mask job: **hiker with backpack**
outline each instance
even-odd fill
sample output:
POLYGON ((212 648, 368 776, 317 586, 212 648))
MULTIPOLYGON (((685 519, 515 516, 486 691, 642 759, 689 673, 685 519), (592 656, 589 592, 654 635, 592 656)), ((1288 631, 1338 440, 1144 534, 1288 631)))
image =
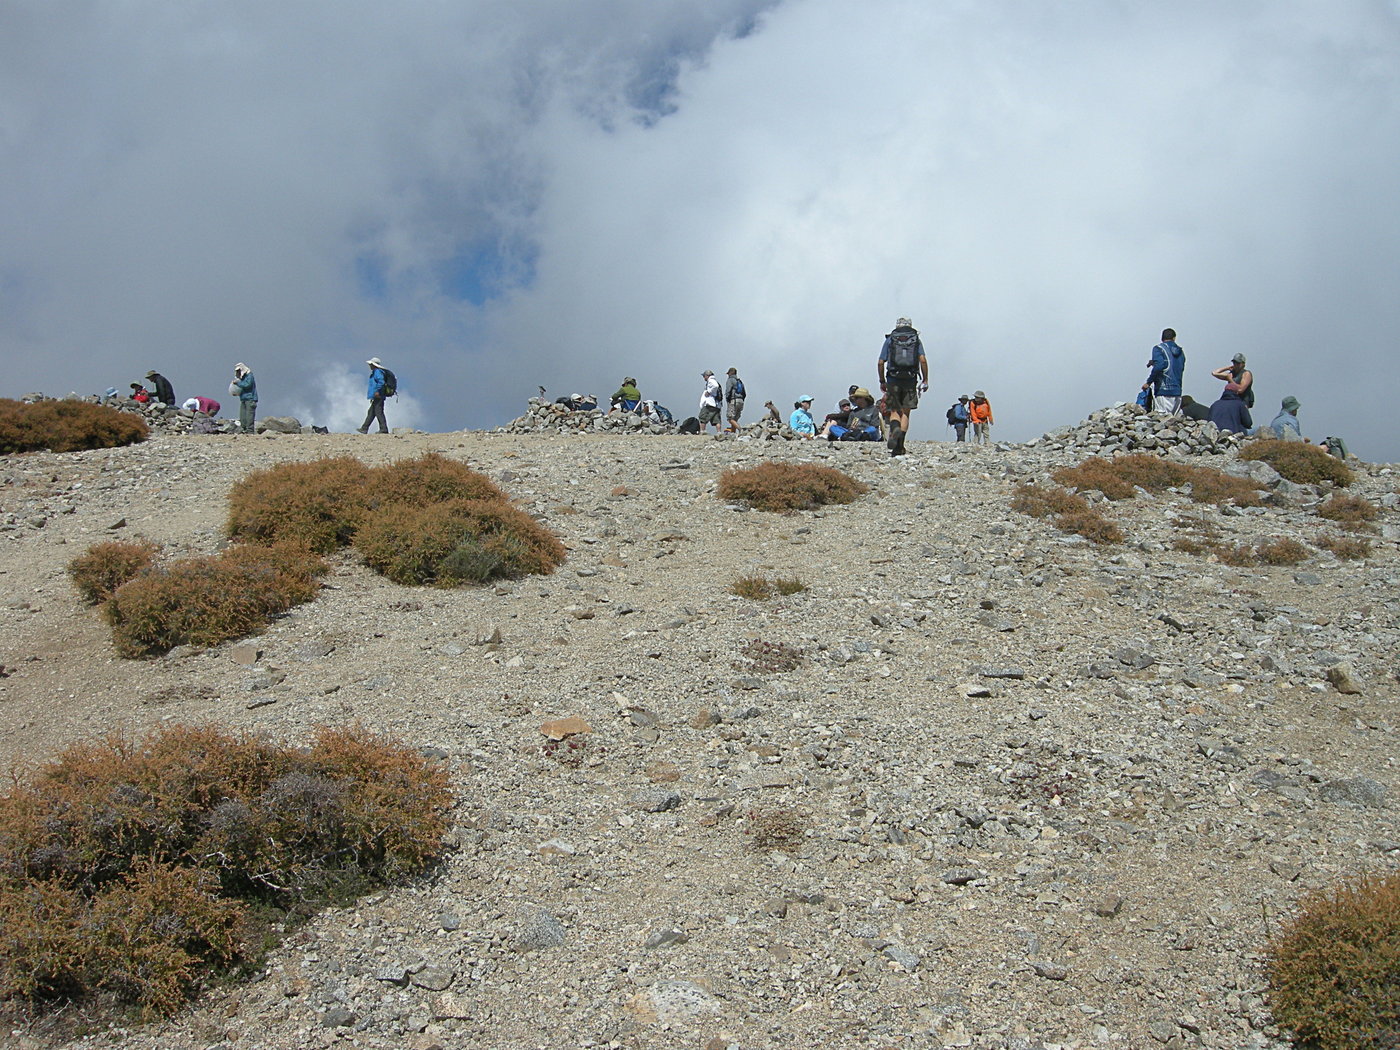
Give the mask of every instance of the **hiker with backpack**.
POLYGON ((730 367, 727 373, 724 394, 727 405, 726 415, 728 432, 737 433, 746 395, 745 385, 738 375, 736 367, 730 367))
POLYGON ((378 421, 378 433, 386 434, 390 432, 385 418, 384 405, 386 398, 396 395, 396 379, 393 373, 382 365, 379 358, 375 356, 365 361, 370 370, 367 391, 369 410, 358 433, 367 434, 372 421, 378 421))
POLYGON ((992 408, 983 390, 976 390, 969 407, 969 417, 973 428, 974 442, 980 444, 989 444, 989 431, 994 422, 992 412, 992 408))
POLYGON ((947 422, 955 431, 955 442, 966 442, 966 429, 970 419, 968 407, 969 397, 965 395, 960 395, 957 402, 950 406, 946 414, 947 422))
POLYGON ((928 390, 928 366, 924 348, 918 333, 908 318, 897 318, 894 329, 886 336, 877 364, 880 388, 884 394, 885 406, 891 422, 887 443, 892 457, 905 455, 905 441, 910 422, 910 412, 918 406, 919 394, 928 390))
POLYGON ((699 433, 704 434, 708 425, 713 423, 717 435, 721 432, 721 411, 724 393, 712 370, 706 369, 701 373, 705 385, 700 400, 697 417, 700 427, 699 433))

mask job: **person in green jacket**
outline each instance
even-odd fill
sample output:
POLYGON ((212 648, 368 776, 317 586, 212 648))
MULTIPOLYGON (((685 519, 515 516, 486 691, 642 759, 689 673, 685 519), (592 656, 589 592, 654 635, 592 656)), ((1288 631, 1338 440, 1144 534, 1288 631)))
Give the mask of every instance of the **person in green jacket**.
POLYGON ((619 390, 612 395, 612 406, 614 410, 625 412, 631 412, 637 409, 641 401, 641 395, 636 383, 636 379, 631 377, 625 377, 619 390))

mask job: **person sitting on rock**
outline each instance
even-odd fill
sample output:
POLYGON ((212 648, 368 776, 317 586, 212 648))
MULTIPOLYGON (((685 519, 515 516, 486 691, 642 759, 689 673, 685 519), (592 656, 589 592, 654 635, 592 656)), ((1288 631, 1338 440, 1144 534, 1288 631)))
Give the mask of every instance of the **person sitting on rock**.
POLYGON ((131 390, 130 399, 141 404, 148 404, 151 400, 151 395, 140 382, 132 382, 130 385, 131 390))
POLYGON ((871 392, 866 388, 858 387, 852 395, 854 406, 841 422, 829 421, 822 431, 829 441, 878 441, 881 437, 881 417, 871 392))
POLYGON ((814 399, 811 395, 803 395, 794 402, 794 409, 789 418, 788 427, 800 437, 810 439, 816 436, 816 427, 810 409, 814 399))
POLYGON ((1223 395, 1211 405, 1209 419, 1221 432, 1245 434, 1253 424, 1251 417, 1242 395, 1242 391, 1238 384, 1231 382, 1226 384, 1223 395))
POLYGON ((1301 404, 1296 397, 1290 395, 1282 399, 1280 412, 1267 427, 1263 426, 1254 427, 1249 430, 1249 436, 1275 437, 1282 440, 1297 441, 1304 440, 1297 414, 1301 404))

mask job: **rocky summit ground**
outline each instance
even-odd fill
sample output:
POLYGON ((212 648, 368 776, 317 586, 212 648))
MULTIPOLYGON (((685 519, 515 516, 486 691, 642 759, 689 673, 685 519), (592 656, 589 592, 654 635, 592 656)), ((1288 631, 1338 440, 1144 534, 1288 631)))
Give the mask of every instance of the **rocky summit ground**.
MULTIPOLYGON (((273 951, 251 984, 219 987, 166 1023, 78 1033, 51 1020, 12 1026, 0 1040, 16 1047, 269 1048, 1267 1047, 1279 1044, 1262 996, 1263 941, 1302 893, 1356 871, 1400 867, 1396 760, 1400 473, 1365 467, 1353 491, 1385 506, 1371 557, 1346 563, 1318 550, 1301 566, 1237 568, 1172 548, 1178 518, 1211 524, 1230 542, 1318 535, 1317 492, 1292 489, 1257 512, 1201 508, 1176 492, 1107 506, 1129 541, 1099 548, 1008 509, 1013 486, 1075 459, 1050 441, 982 448, 928 442, 896 461, 879 447, 692 438, 469 433, 240 437, 163 434, 130 449, 0 460, 0 759, 22 771, 95 734, 142 732, 175 722, 210 723, 300 743, 316 724, 360 722, 410 741, 449 766, 458 798, 450 849, 429 876, 321 916, 273 951), (222 545, 228 486, 253 468, 348 451, 376 464, 435 450, 480 468, 565 539, 570 558, 558 573, 475 590, 397 587, 340 554, 320 596, 253 639, 149 661, 123 661, 65 576, 65 563, 99 539, 146 536, 175 553, 208 553, 222 545), (774 458, 837 465, 873 486, 855 505, 787 516, 741 510, 714 496, 720 472, 774 458), (800 577, 807 591, 757 602, 728 593, 739 576, 800 577), (553 744, 540 727, 572 717, 591 730, 553 744)), ((1194 461, 1242 470, 1229 454, 1194 461)))

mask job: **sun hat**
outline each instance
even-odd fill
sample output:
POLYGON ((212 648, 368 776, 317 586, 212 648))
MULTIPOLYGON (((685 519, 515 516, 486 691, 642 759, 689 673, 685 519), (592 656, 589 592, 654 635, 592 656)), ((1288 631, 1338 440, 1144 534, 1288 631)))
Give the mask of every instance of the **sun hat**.
POLYGON ((1300 408, 1300 403, 1295 396, 1290 395, 1283 398, 1281 407, 1284 411, 1295 412, 1300 408))
POLYGON ((913 327, 910 319, 906 317, 901 317, 896 319, 895 326, 896 328, 903 327, 913 327))
POLYGON ((852 397, 859 397, 874 400, 869 390, 864 387, 858 387, 851 394, 852 397))
POLYGON ((118 392, 117 388, 113 387, 108 387, 104 392, 104 396, 109 397, 114 397, 118 392))
POLYGON ((711 370, 707 369, 702 372, 702 377, 712 377, 715 373, 711 370))
POLYGON ((985 399, 986 396, 983 390, 976 390, 974 393, 974 399, 985 399))
POLYGON ((378 368, 383 367, 380 360, 376 355, 366 360, 367 365, 373 368, 378 368))
POLYGON ((966 401, 970 400, 968 395, 962 394, 964 395, 959 395, 958 399, 961 403, 961 401, 966 401))

